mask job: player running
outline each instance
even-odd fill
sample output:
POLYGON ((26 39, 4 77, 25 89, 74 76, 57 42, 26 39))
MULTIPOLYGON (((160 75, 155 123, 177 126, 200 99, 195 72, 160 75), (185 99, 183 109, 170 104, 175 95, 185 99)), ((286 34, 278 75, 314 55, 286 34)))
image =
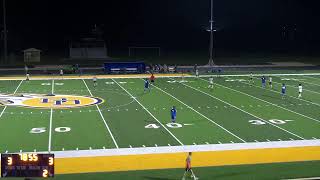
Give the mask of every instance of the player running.
POLYGON ((281 90, 282 98, 283 100, 285 98, 286 92, 286 86, 283 82, 281 90))
POLYGON ((209 79, 209 84, 208 88, 209 88, 213 89, 213 78, 212 75, 209 79))
POLYGON ((96 87, 97 85, 97 77, 95 75, 93 78, 93 86, 96 87))
POLYGON ((261 79, 263 89, 264 88, 266 88, 266 80, 265 76, 262 76, 261 79))
POLYGON ((199 70, 197 68, 195 72, 196 74, 197 79, 199 76, 199 70))
POLYGON ((191 173, 190 177, 194 179, 194 180, 198 179, 195 175, 192 170, 191 164, 192 152, 189 152, 189 153, 186 159, 186 166, 184 174, 182 180, 185 180, 186 175, 189 173, 191 173))
POLYGON ((270 75, 269 80, 269 85, 271 89, 272 87, 272 77, 270 75))
POLYGON ((150 84, 148 79, 146 77, 144 84, 144 92, 146 92, 148 90, 150 93, 150 84))
POLYGON ((174 123, 176 122, 176 118, 177 112, 175 106, 173 106, 170 112, 171 116, 171 122, 174 123))
POLYGON ((155 77, 153 73, 152 73, 150 77, 150 80, 151 84, 154 84, 155 80, 155 77))
POLYGON ((302 91, 303 89, 302 84, 299 84, 298 89, 298 94, 299 92, 298 98, 301 98, 302 96, 302 91))

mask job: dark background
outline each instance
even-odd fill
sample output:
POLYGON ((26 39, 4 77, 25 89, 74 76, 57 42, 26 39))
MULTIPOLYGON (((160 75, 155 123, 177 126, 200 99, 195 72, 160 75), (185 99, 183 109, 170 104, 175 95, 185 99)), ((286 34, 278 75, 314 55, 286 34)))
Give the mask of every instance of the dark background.
MULTIPOLYGON (((101 37, 107 42, 109 54, 118 54, 115 52, 125 51, 127 47, 132 45, 147 46, 159 46, 166 52, 200 52, 207 57, 209 38, 209 33, 205 31, 209 27, 210 0, 108 0, 104 1, 98 0, 83 1, 67 0, 31 0, 27 1, 15 0, 7 0, 7 20, 9 51, 17 53, 26 48, 33 47, 38 48, 49 54, 57 53, 61 56, 67 56, 67 50, 69 42, 89 35, 96 23, 104 33, 101 37)), ((320 13, 319 8, 320 2, 315 0, 214 0, 214 17, 216 29, 215 38, 216 56, 221 56, 238 52, 253 52, 294 54, 317 55, 320 45, 320 13)), ((2 23, 2 0, 1 2, 1 19, 2 23)), ((1 48, 4 41, 1 41, 1 48)))

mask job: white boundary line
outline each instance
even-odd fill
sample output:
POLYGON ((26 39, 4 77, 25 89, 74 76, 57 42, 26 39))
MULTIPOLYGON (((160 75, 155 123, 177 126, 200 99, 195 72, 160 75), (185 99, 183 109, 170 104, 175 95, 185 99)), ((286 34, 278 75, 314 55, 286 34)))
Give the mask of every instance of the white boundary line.
MULTIPOLYGON (((51 152, 52 136, 52 129, 53 113, 53 108, 50 109, 50 114, 49 129, 49 137, 48 146, 48 150, 49 154, 51 152)), ((54 94, 54 80, 52 80, 52 87, 51 94, 54 94)))
POLYGON ((311 177, 307 178, 301 178, 287 179, 281 179, 284 180, 319 180, 320 178, 320 177, 311 177))
MULTIPOLYGON (((296 134, 289 131, 274 124, 270 123, 270 122, 263 119, 242 109, 235 106, 214 96, 212 96, 212 95, 200 90, 188 85, 181 83, 179 84, 181 84, 195 90, 207 95, 208 96, 212 98, 220 101, 233 107, 234 108, 239 110, 247 114, 251 115, 251 116, 261 120, 269 124, 286 132, 303 140, 304 140, 304 138, 296 134)), ((174 80, 173 78, 172 80, 174 80)))
MULTIPOLYGON (((305 115, 291 110, 281 106, 275 104, 265 100, 259 98, 248 94, 237 90, 232 88, 227 87, 218 83, 215 84, 217 85, 224 88, 234 91, 238 93, 243 94, 250 97, 261 101, 272 105, 285 110, 290 112, 304 117, 312 120, 318 122, 320 122, 320 120, 315 119, 311 117, 305 115)), ((201 80, 209 82, 207 80, 200 78, 201 80)))
MULTIPOLYGON (((13 94, 15 94, 18 90, 24 80, 21 80, 14 92, 13 94)), ((5 106, 1 112, 0 115, 0 119, 4 113, 5 109, 6 111, 7 106, 5 106)))
MULTIPOLYGON (((96 106, 101 117, 111 137, 117 149, 119 148, 119 147, 109 127, 100 109, 98 105, 96 103, 96 106)), ((91 96, 93 96, 93 94, 91 92, 84 79, 81 80, 84 82, 84 83, 87 89, 91 96)))
POLYGON ((182 153, 185 152, 198 152, 221 151, 239 150, 262 149, 275 149, 282 148, 310 147, 320 147, 320 140, 298 140, 294 141, 278 141, 262 142, 240 143, 219 144, 199 145, 172 146, 145 147, 133 148, 107 149, 80 150, 51 151, 55 154, 55 158, 62 158, 85 157, 113 156, 129 155, 150 154, 182 153))
POLYGON ((146 110, 146 107, 139 102, 136 97, 135 97, 122 86, 116 81, 113 78, 112 80, 120 87, 134 99, 146 112, 152 117, 167 131, 179 144, 184 145, 176 136, 161 123, 147 108, 146 110))
POLYGON ((189 108, 201 116, 208 120, 212 123, 219 127, 228 133, 235 137, 241 141, 245 143, 246 141, 241 138, 228 130, 222 126, 206 116, 196 110, 190 106, 186 104, 180 100, 169 93, 154 85, 151 86, 153 86, 164 93, 173 98, 185 106, 189 108))

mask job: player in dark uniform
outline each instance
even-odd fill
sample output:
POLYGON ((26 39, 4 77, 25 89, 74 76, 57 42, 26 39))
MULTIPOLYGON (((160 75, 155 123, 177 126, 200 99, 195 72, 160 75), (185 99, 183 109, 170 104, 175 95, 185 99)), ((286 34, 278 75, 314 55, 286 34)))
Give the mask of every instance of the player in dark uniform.
POLYGON ((173 106, 170 112, 171 114, 171 122, 174 123, 176 122, 176 116, 177 112, 175 106, 173 106))
POLYGON ((150 93, 150 84, 148 79, 146 77, 144 84, 144 92, 146 92, 148 90, 150 93))

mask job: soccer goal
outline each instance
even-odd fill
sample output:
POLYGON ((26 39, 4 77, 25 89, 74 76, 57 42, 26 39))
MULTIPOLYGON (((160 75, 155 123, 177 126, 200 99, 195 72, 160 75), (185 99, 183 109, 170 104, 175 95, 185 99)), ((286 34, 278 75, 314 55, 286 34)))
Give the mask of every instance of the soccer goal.
POLYGON ((161 48, 159 47, 154 46, 150 47, 146 46, 130 46, 132 47, 128 47, 128 53, 129 57, 160 57, 161 55, 161 48))

